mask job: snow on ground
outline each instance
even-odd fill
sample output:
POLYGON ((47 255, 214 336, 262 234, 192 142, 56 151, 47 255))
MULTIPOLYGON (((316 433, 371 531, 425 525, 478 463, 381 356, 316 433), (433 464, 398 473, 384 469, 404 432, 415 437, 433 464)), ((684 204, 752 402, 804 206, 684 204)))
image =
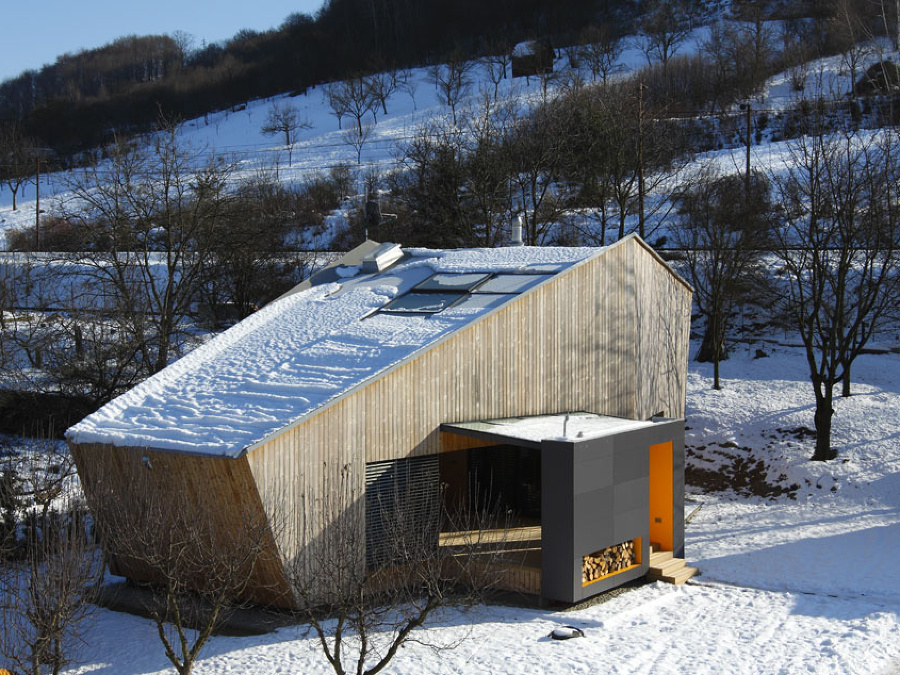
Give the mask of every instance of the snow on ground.
MULTIPOLYGON (((624 593, 604 603, 573 611, 542 610, 495 606, 443 613, 421 635, 423 640, 443 645, 464 638, 456 649, 438 652, 416 643, 403 648, 387 671, 402 674, 516 673, 793 674, 797 673, 894 675, 900 671, 900 481, 900 354, 861 355, 855 366, 855 395, 836 402, 834 438, 840 457, 831 463, 811 463, 812 438, 784 432, 812 425, 811 391, 800 349, 766 342, 739 349, 722 367, 723 390, 711 390, 711 366, 691 362, 688 385, 687 442, 694 454, 688 462, 727 471, 729 461, 715 449, 770 461, 769 482, 798 487, 777 497, 745 496, 733 491, 710 493, 691 486, 687 513, 700 506, 686 527, 687 558, 703 572, 683 588, 655 582, 624 593), (586 637, 559 642, 548 638, 551 631, 562 624, 581 628, 586 637), (757 348, 765 348, 768 358, 753 359, 757 348)), ((330 672, 314 638, 291 626, 260 637, 214 637, 195 670, 198 675, 330 672)), ((71 674, 136 675, 170 672, 152 624, 144 619, 98 609, 71 674)))
MULTIPOLYGON (((439 653, 420 644, 410 644, 388 665, 387 672, 404 675, 476 673, 589 673, 632 674, 689 673, 696 675, 731 673, 888 673, 892 658, 897 659, 897 614, 879 604, 791 593, 783 594, 725 586, 672 587, 657 582, 582 611, 565 613, 497 607, 479 608, 469 616, 455 612, 444 615, 439 627, 429 629, 429 638, 446 644, 451 638, 466 638, 457 648, 439 653), (586 637, 564 641, 551 640, 549 633, 561 624, 582 628, 586 637)), ((329 668, 312 637, 303 637, 298 629, 286 628, 260 638, 214 638, 195 670, 198 675, 234 673, 268 675, 287 673, 329 673, 329 668)), ((166 662, 149 621, 106 612, 97 631, 97 640, 83 651, 98 654, 94 664, 72 669, 68 673, 118 674, 166 672, 166 662)))

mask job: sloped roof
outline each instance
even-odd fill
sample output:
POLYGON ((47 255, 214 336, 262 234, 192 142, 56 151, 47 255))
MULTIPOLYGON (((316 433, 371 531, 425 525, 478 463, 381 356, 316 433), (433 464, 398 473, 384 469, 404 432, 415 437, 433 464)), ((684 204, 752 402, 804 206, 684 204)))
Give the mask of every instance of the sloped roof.
POLYGON ((601 252, 597 248, 517 247, 438 251, 410 248, 401 262, 382 273, 364 274, 359 267, 336 267, 335 280, 282 297, 111 402, 69 429, 66 437, 73 443, 99 443, 236 457, 254 445, 368 381, 444 337, 519 297, 515 294, 482 295, 434 313, 383 313, 386 304, 437 273, 523 273, 555 275, 601 252))

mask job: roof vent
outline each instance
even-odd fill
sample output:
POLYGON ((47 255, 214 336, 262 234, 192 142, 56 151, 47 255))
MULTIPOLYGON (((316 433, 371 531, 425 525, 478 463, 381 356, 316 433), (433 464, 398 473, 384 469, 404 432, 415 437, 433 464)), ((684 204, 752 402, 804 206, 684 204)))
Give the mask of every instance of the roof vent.
POLYGON ((404 256, 400 244, 384 243, 362 258, 362 268, 364 273, 377 273, 385 270, 397 262, 404 256))

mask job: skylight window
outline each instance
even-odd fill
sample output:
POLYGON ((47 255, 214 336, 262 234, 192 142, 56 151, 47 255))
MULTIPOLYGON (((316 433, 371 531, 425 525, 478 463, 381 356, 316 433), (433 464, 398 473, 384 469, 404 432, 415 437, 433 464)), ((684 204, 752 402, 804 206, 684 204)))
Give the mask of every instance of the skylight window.
POLYGON ((454 312, 458 310, 485 310, 492 309, 509 300, 513 299, 517 294, 475 293, 464 295, 462 300, 453 306, 454 312))
POLYGON ((462 293, 445 293, 431 292, 421 293, 413 291, 394 299, 379 311, 383 312, 396 313, 435 314, 453 305, 466 295, 462 293))
POLYGON ((553 276, 542 269, 538 272, 526 273, 507 272, 503 273, 457 273, 443 272, 434 274, 413 287, 411 291, 394 299, 382 308, 378 313, 401 314, 436 314, 451 307, 457 307, 467 311, 484 311, 496 307, 553 276))
POLYGON ((450 292, 450 291, 462 293, 469 292, 490 277, 492 275, 485 273, 464 273, 460 274, 446 273, 438 273, 427 279, 416 286, 412 292, 450 292))
POLYGON ((553 275, 535 274, 497 274, 490 279, 473 290, 474 293, 520 293, 550 278, 553 275))

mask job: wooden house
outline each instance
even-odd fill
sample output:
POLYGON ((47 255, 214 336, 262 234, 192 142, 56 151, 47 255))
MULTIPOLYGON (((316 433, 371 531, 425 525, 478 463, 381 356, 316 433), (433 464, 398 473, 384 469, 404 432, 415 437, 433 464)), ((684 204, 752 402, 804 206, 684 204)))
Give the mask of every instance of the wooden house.
MULTIPOLYGON (((224 533, 250 511, 276 521, 286 510, 298 515, 303 527, 273 527, 269 551, 247 593, 255 600, 291 604, 283 567, 308 555, 342 523, 356 523, 369 555, 379 542, 373 497, 382 493, 386 477, 404 475, 411 494, 469 496, 488 475, 509 510, 521 517, 516 535, 535 553, 510 579, 510 587, 570 603, 648 572, 650 542, 679 556, 683 547, 683 431, 691 290, 642 240, 633 235, 605 248, 511 248, 437 251, 368 243, 71 428, 67 435, 90 505, 96 506, 102 486, 126 491, 138 475, 150 476, 160 494, 188 490, 196 514, 224 533)), ((139 566, 118 560, 119 573, 140 578, 139 566)), ((433 532, 445 544, 454 534, 433 532)))
POLYGON ((518 43, 513 49, 511 55, 512 77, 527 77, 544 74, 552 73, 554 64, 554 49, 547 39, 540 39, 518 43))

